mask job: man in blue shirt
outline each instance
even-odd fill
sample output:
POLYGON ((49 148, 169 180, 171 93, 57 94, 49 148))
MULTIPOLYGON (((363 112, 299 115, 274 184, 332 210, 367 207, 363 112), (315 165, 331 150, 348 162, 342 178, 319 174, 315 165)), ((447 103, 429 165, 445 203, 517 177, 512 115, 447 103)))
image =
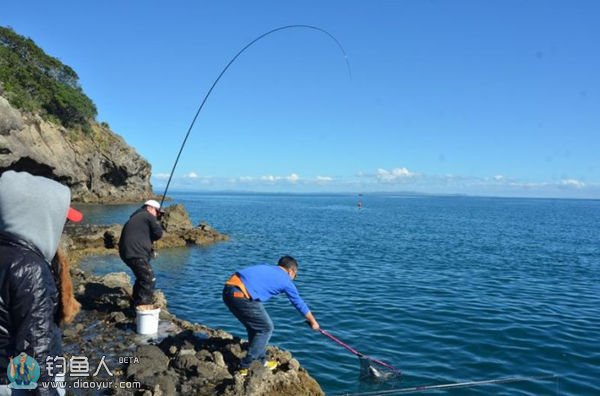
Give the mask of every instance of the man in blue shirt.
MULTIPOLYGON (((236 318, 245 326, 248 334, 249 346, 247 354, 240 363, 240 373, 246 376, 248 367, 255 360, 265 361, 266 347, 273 331, 273 323, 262 303, 279 294, 285 293, 292 304, 306 319, 312 330, 319 330, 319 325, 306 304, 300 296, 296 287, 293 282, 297 275, 298 265, 295 259, 290 256, 282 256, 276 266, 265 264, 257 265, 242 269, 230 277, 223 290, 223 301, 236 318)), ((265 366, 271 369, 276 368, 276 362, 265 362, 265 366)))

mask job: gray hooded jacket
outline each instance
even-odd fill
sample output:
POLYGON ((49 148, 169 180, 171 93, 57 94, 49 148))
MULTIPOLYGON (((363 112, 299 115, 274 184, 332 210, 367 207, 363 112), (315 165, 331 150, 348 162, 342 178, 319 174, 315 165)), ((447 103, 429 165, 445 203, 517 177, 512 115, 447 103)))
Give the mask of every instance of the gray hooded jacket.
POLYGON ((48 262, 52 260, 57 250, 65 223, 70 203, 70 189, 57 182, 43 177, 35 176, 25 172, 6 171, 0 178, 0 230, 14 235, 29 242, 38 248, 48 262))
MULTIPOLYGON (((8 358, 24 352, 35 359, 40 367, 40 376, 38 383, 51 380, 46 369, 46 358, 61 355, 61 336, 56 320, 58 304, 58 294, 56 282, 51 269, 50 263, 57 250, 70 202, 70 192, 68 188, 55 181, 23 172, 6 171, 0 178, 0 385, 8 383, 7 371, 8 358)), ((56 390, 39 387, 34 392, 38 394, 56 394, 56 390)))

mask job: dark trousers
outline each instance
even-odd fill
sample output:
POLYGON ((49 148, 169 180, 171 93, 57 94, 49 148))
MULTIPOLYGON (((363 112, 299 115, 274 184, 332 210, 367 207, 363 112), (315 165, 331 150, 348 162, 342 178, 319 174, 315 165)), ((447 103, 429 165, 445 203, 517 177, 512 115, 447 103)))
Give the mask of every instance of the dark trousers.
POLYGON ((236 318, 246 327, 249 341, 249 346, 247 354, 242 360, 240 364, 241 368, 247 368, 255 360, 264 361, 267 345, 274 328, 272 321, 261 302, 249 300, 245 298, 234 297, 234 292, 241 292, 238 288, 232 286, 226 285, 223 291, 223 301, 236 318))
POLYGON ((127 265, 133 272, 136 279, 133 288, 133 301, 134 307, 140 305, 148 305, 153 303, 153 298, 156 279, 152 268, 147 260, 139 258, 133 258, 124 260, 127 265))

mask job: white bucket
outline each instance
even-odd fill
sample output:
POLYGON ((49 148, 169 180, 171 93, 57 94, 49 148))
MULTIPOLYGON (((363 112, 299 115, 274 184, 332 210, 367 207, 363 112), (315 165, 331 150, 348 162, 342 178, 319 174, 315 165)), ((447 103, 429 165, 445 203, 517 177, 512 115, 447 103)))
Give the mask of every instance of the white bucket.
POLYGON ((146 335, 151 334, 156 334, 158 330, 160 308, 148 309, 139 309, 142 307, 148 307, 146 306, 137 306, 136 309, 136 319, 137 333, 146 335))

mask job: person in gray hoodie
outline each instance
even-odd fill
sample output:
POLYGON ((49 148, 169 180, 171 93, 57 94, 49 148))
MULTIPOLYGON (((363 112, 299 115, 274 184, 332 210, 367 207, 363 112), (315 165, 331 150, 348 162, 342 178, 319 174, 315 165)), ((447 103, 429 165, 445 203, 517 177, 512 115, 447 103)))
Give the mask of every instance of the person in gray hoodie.
POLYGON ((39 363, 40 373, 37 389, 33 390, 34 394, 47 395, 57 395, 57 390, 43 387, 42 383, 55 380, 47 370, 47 359, 62 355, 61 334, 57 323, 58 315, 58 293, 56 279, 50 263, 57 253, 61 236, 66 220, 80 221, 82 214, 70 208, 70 190, 58 182, 24 172, 5 171, 0 178, 0 394, 10 394, 11 390, 8 386, 11 381, 7 372, 12 357, 25 353, 39 363))

